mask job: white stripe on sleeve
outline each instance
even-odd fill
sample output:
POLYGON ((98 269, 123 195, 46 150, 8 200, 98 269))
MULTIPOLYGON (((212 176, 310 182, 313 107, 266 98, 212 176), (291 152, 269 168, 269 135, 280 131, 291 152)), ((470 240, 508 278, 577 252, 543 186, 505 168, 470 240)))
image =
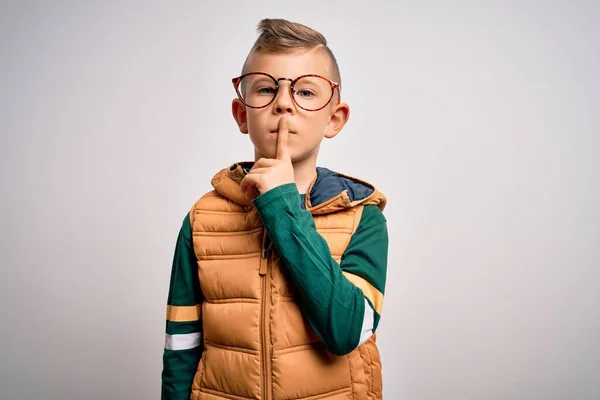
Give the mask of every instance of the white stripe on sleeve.
POLYGON ((361 330, 361 334, 359 343, 357 347, 361 345, 366 342, 373 333, 374 323, 374 311, 365 297, 365 311, 363 321, 363 325, 361 330))
POLYGON ((185 350, 194 348, 200 346, 201 337, 201 333, 197 332, 199 333, 180 334, 171 335, 166 333, 165 345, 165 349, 170 350, 185 350))

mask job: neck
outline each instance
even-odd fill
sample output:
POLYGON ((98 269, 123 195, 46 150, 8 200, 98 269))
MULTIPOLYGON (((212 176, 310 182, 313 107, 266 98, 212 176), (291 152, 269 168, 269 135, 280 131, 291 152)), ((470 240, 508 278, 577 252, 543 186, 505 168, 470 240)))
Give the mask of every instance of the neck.
POLYGON ((293 162, 294 172, 294 179, 297 187, 300 194, 305 194, 308 190, 310 185, 314 179, 317 175, 316 166, 316 158, 309 157, 305 159, 293 162))

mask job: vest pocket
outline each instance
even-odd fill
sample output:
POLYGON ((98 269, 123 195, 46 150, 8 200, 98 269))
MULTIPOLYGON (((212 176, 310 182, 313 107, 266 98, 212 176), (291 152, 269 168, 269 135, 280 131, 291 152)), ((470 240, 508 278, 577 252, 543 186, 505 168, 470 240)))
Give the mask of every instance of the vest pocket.
POLYGON ((327 351, 323 345, 304 345, 281 350, 275 352, 272 359, 273 389, 273 397, 277 399, 303 399, 308 398, 312 400, 323 399, 329 399, 328 394, 336 395, 335 399, 351 397, 352 387, 352 380, 349 362, 347 356, 337 356, 327 351))

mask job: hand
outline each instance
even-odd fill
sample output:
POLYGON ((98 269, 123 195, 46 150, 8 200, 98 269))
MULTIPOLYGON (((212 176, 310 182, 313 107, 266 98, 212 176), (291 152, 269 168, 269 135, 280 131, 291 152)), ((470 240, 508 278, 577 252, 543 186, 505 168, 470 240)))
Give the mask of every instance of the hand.
POLYGON ((288 147, 289 133, 289 125, 287 116, 283 116, 279 122, 277 141, 276 159, 262 158, 256 161, 253 167, 241 182, 241 188, 246 198, 250 198, 254 199, 257 195, 257 191, 262 194, 278 186, 285 184, 294 182, 294 171, 288 147))

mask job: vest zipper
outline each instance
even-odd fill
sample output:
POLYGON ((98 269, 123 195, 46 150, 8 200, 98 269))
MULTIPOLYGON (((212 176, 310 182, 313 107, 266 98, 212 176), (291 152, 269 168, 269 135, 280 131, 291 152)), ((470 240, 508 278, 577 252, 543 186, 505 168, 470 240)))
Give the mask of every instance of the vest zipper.
POLYGON ((261 262, 259 270, 262 280, 263 290, 261 302, 262 310, 261 309, 262 345, 262 351, 261 355, 263 363, 263 383, 262 387, 263 393, 261 397, 262 400, 267 400, 271 398, 271 365, 270 361, 271 357, 270 338, 270 313, 271 291, 271 284, 269 270, 272 269, 271 264, 271 255, 272 241, 267 248, 266 243, 268 234, 265 228, 263 235, 263 244, 261 254, 261 262))

